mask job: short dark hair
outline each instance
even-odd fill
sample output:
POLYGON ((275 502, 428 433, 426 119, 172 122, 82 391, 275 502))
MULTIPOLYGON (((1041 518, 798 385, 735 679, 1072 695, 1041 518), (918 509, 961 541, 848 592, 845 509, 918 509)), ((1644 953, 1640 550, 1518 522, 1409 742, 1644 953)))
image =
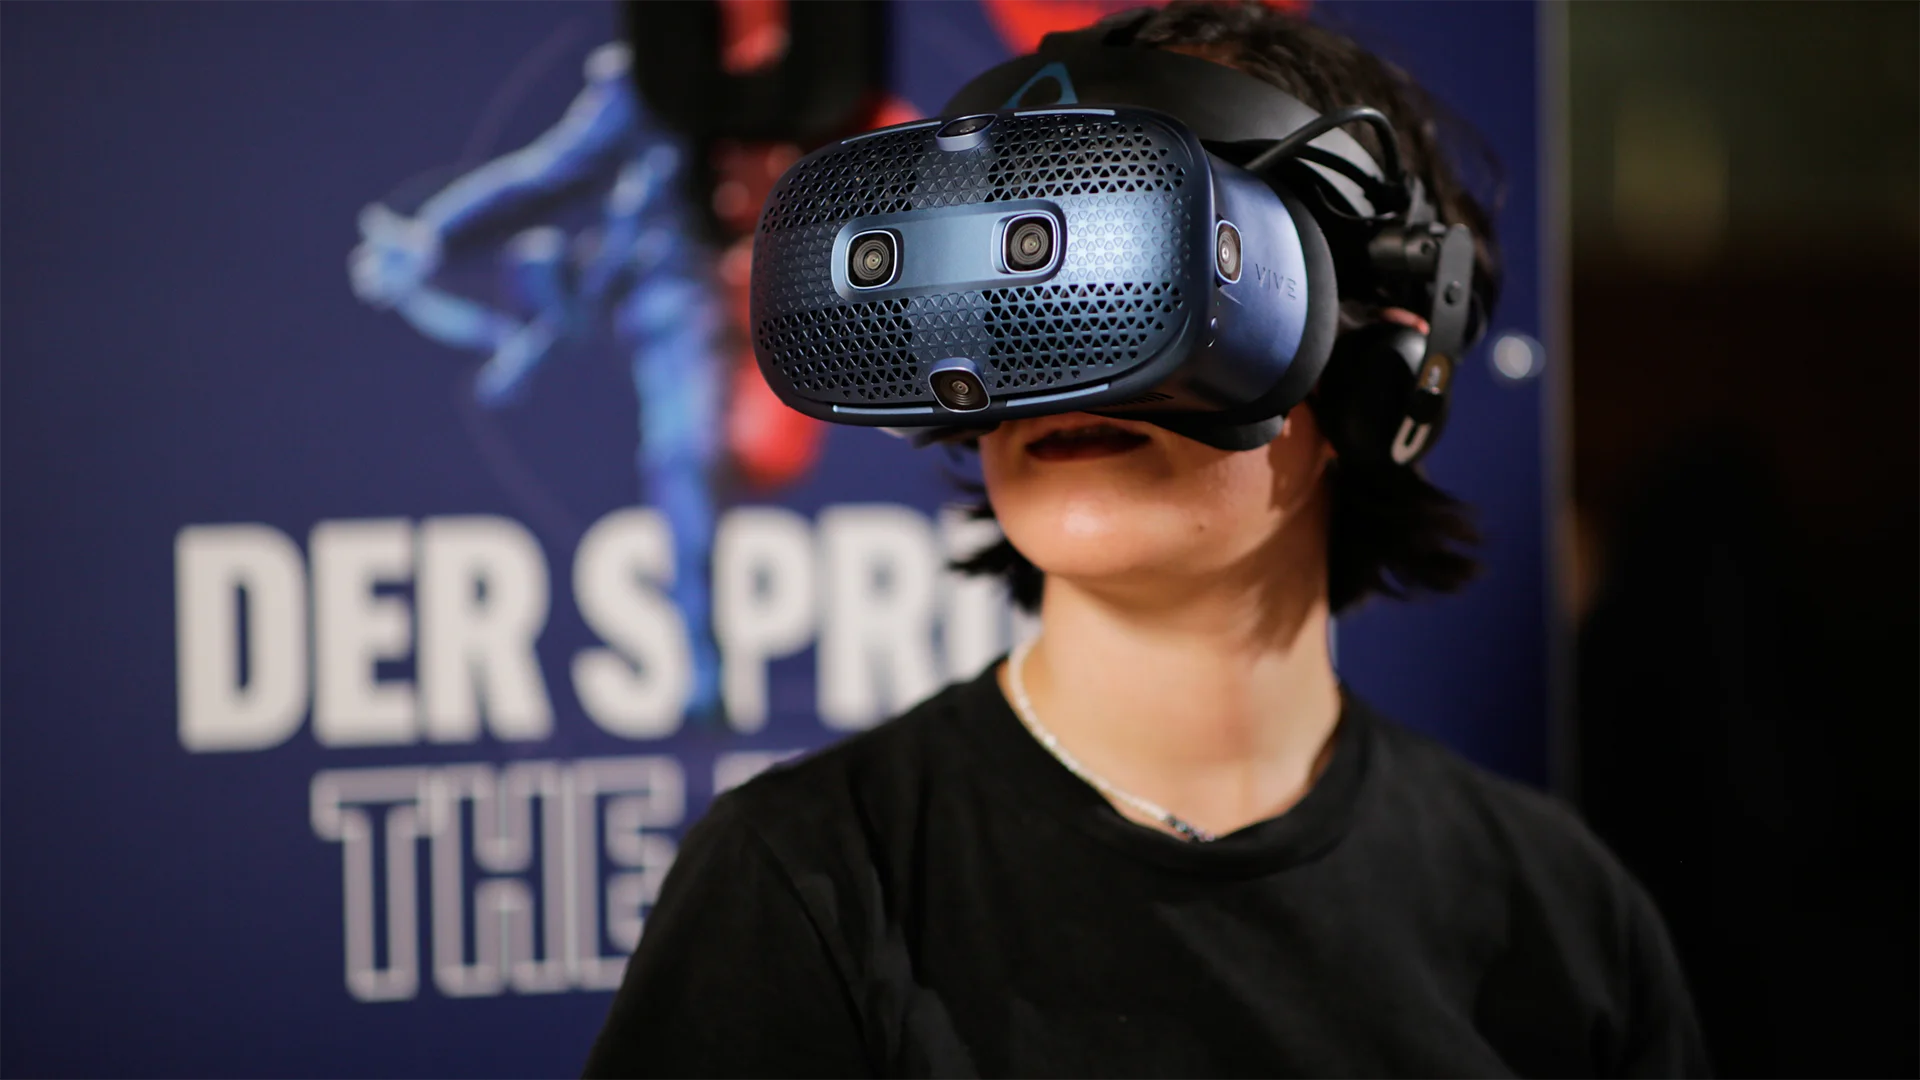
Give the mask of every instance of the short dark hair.
MULTIPOLYGON (((1421 177, 1444 222, 1466 224, 1476 236, 1476 275, 1490 311, 1499 278, 1499 257, 1490 208, 1498 206, 1500 168, 1483 139, 1435 100, 1402 69, 1373 55, 1349 38, 1294 13, 1251 0, 1228 4, 1206 0, 1175 0, 1146 19, 1133 36, 1135 43, 1160 48, 1185 48, 1264 80, 1321 112, 1354 105, 1374 106, 1393 121, 1405 169, 1421 177), (1470 192, 1441 143, 1442 128, 1478 159, 1491 190, 1485 203, 1470 192)), ((1457 590, 1479 573, 1478 561, 1463 549, 1479 542, 1470 507, 1431 483, 1418 469, 1388 463, 1335 460, 1329 468, 1328 584, 1331 609, 1339 611, 1374 593, 1401 599, 1418 592, 1445 593, 1457 590)), ((1004 539, 953 565, 963 572, 1005 577, 1015 603, 1031 612, 1039 603, 1045 575, 1004 539)), ((1378 135, 1367 125, 1347 129, 1378 160, 1378 135)), ((1344 303, 1340 322, 1349 329, 1369 320, 1366 309, 1344 303)), ((1121 13, 1095 25, 1131 21, 1136 13, 1121 13)), ((973 512, 979 518, 993 517, 984 497, 973 512)))

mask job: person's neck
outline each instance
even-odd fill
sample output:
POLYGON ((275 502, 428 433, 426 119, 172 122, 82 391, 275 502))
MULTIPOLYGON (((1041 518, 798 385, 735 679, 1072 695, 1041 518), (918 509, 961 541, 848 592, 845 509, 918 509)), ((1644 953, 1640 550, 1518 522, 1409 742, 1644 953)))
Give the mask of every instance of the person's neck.
MULTIPOLYGON (((1323 559, 1287 560, 1286 553, 1267 551, 1244 568, 1198 580, 1080 583, 1049 577, 1043 601, 1041 635, 1026 658, 1022 677, 1038 720, 1086 767, 1104 780, 1218 835, 1283 812, 1306 793, 1322 763, 1339 718, 1340 696, 1328 649, 1329 616, 1323 559), (1275 560, 1298 571, 1274 573, 1275 560)), ((1143 821, 1139 812, 1117 803, 1128 816, 1143 821)))

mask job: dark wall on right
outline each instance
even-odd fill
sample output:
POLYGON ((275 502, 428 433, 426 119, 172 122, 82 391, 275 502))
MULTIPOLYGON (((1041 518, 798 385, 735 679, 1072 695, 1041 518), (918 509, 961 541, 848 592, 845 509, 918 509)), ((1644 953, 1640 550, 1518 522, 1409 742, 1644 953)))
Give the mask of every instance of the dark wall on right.
POLYGON ((1566 8, 1573 505, 1566 604, 1577 620, 1577 794, 1592 824, 1656 895, 1685 961, 1722 1075, 1920 1075, 1920 831, 1920 573, 1920 4, 1816 4, 1576 4, 1566 8))

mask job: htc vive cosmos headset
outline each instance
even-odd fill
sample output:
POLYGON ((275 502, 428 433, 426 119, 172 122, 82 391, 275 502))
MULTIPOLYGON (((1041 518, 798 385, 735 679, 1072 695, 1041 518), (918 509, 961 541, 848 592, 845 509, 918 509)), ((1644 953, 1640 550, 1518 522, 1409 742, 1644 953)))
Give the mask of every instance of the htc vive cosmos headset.
POLYGON ((977 76, 933 119, 875 130, 825 147, 794 163, 771 190, 754 237, 750 318, 758 364, 777 396, 800 412, 831 422, 889 427, 920 442, 975 437, 1006 419, 1079 411, 1145 421, 1224 450, 1250 450, 1275 438, 1287 413, 1320 384, 1316 413, 1340 454, 1411 464, 1437 439, 1456 359, 1485 323, 1484 297, 1475 295, 1473 238, 1466 226, 1440 224, 1419 180, 1403 172, 1391 123, 1377 110, 1357 106, 1322 115, 1260 79, 1203 59, 1129 43, 1151 10, 1126 23, 1048 36, 1037 51, 977 76), (1338 334, 1342 299, 1426 314, 1429 334, 1383 321, 1338 334), (1341 127, 1358 122, 1377 128, 1383 160, 1377 162, 1341 127))

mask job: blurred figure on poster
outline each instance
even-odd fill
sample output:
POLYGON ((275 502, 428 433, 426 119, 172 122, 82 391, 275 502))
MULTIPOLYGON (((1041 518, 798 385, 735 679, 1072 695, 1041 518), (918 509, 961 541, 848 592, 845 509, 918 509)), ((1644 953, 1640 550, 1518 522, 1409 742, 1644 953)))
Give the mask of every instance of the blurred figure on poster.
POLYGON ((683 189, 684 151, 672 134, 649 120, 629 84, 630 53, 623 43, 596 48, 585 63, 585 85, 560 121, 527 145, 470 170, 424 200, 411 215, 374 203, 360 214, 361 243, 350 257, 352 289, 364 302, 393 310, 429 339, 487 357, 474 376, 474 396, 492 409, 521 398, 535 372, 560 349, 582 342, 608 322, 627 357, 639 409, 637 462, 643 500, 661 509, 671 529, 675 569, 670 594, 685 621, 694 675, 688 715, 711 720, 721 711, 719 658, 710 623, 708 563, 716 519, 716 479, 722 451, 725 313, 713 277, 711 255, 693 231, 683 189), (511 234, 496 254, 508 288, 503 301, 483 302, 442 287, 434 280, 450 244, 584 184, 603 190, 598 223, 574 235, 546 223, 511 234))

